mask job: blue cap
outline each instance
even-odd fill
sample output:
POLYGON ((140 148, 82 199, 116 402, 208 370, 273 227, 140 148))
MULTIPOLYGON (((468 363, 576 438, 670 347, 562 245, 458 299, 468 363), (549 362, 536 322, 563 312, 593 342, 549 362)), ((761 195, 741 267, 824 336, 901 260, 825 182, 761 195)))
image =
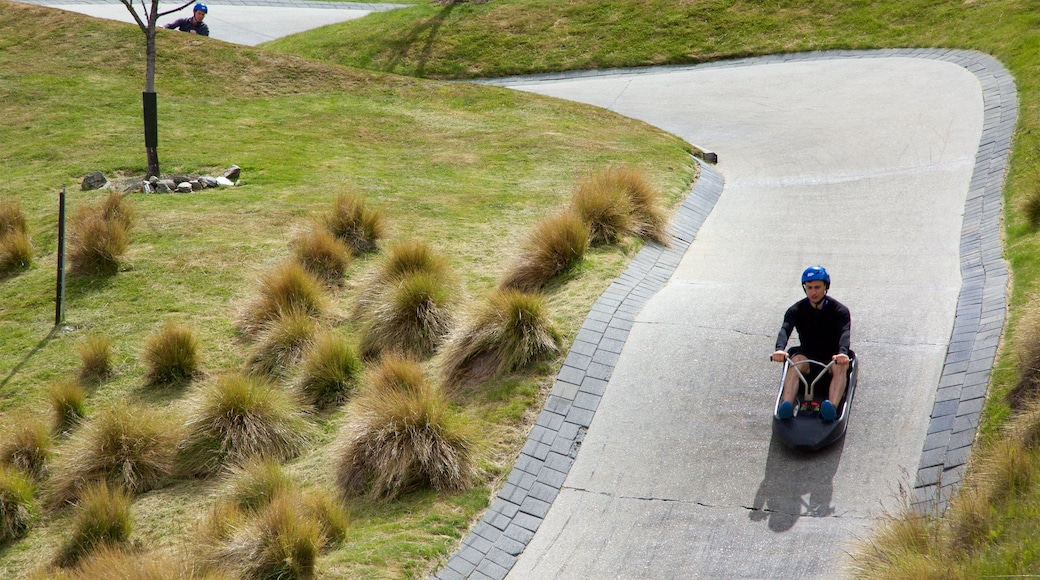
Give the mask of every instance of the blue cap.
POLYGON ((204 13, 208 13, 208 7, 204 4, 202 3, 198 3, 194 5, 193 11, 201 11, 204 13))

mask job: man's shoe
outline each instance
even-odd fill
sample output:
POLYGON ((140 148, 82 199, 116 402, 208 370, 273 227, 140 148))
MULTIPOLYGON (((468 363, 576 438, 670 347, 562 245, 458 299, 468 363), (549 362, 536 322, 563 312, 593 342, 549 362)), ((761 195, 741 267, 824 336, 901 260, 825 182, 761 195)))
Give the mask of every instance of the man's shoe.
POLYGON ((822 404, 820 410, 820 414, 823 420, 828 421, 834 421, 837 417, 836 409, 833 405, 829 400, 825 400, 822 404))
POLYGON ((788 401, 783 401, 780 405, 777 410, 777 418, 782 419, 788 419, 793 417, 793 411, 794 411, 792 403, 788 401))

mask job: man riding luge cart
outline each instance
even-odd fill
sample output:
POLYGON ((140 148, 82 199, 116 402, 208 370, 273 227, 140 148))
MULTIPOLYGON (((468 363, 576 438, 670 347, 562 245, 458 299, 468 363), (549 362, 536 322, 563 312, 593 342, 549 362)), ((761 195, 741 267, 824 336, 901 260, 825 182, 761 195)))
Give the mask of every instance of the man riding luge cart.
POLYGON ((831 279, 823 266, 811 266, 802 273, 801 281, 806 297, 787 309, 771 359, 784 364, 773 417, 773 432, 787 445, 796 449, 815 450, 835 442, 844 435, 857 376, 857 361, 850 347, 851 316, 847 307, 828 295, 831 279), (799 344, 788 349, 786 345, 796 330, 799 344))

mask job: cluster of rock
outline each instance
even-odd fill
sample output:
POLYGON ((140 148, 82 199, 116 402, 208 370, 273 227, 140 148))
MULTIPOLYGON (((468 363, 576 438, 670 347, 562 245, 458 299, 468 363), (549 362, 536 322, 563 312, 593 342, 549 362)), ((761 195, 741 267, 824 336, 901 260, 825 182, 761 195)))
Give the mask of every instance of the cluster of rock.
POLYGON ((111 181, 100 171, 93 172, 84 177, 81 183, 81 190, 115 189, 122 192, 159 193, 188 193, 208 188, 225 187, 232 187, 237 185, 241 170, 237 165, 232 165, 219 176, 211 176, 191 174, 171 174, 158 177, 154 176, 147 179, 140 177, 122 178, 111 181))

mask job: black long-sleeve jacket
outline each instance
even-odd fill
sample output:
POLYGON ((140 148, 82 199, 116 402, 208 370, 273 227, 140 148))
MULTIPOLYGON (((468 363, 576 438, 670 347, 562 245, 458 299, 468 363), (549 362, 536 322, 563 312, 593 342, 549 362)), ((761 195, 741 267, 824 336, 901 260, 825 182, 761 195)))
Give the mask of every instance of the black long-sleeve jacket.
POLYGON ((783 323, 776 340, 776 351, 785 349, 790 338, 792 330, 797 330, 802 353, 814 360, 828 360, 835 354, 850 354, 851 318, 849 309, 836 300, 827 296, 820 310, 814 309, 808 298, 803 299, 791 306, 785 313, 783 323))

